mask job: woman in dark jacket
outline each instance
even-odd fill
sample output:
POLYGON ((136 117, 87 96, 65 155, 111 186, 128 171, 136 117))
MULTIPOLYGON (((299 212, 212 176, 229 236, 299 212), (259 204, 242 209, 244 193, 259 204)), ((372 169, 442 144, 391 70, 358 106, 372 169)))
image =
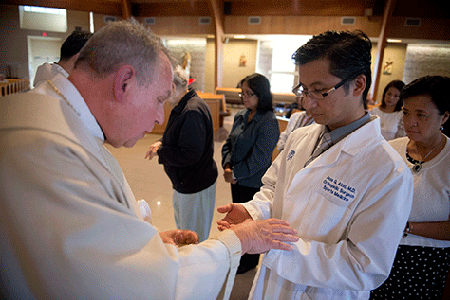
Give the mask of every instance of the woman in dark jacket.
MULTIPOLYGON (((228 138, 222 148, 222 163, 225 181, 231 183, 232 199, 234 203, 243 203, 252 200, 254 195, 262 185, 261 178, 270 166, 272 161, 272 153, 278 140, 280 133, 277 120, 273 113, 272 102, 272 95, 270 89, 270 83, 268 79, 262 75, 256 73, 241 80, 241 87, 242 91, 240 96, 244 103, 245 109, 237 113, 234 118, 234 123, 228 138)), ((243 273, 254 268, 258 263, 259 255, 249 255, 245 254, 241 259, 240 265, 237 273, 243 273)))
POLYGON ((175 106, 172 110, 165 130, 161 140, 151 146, 145 157, 151 159, 157 154, 159 158, 159 163, 163 165, 165 170, 171 181, 174 189, 173 198, 173 204, 176 223, 178 229, 188 229, 194 231, 198 234, 200 242, 208 238, 213 218, 216 192, 217 167, 213 158, 214 150, 213 124, 209 106, 196 93, 194 89, 188 89, 188 80, 181 71, 175 71, 174 75, 175 95, 168 101, 175 106))

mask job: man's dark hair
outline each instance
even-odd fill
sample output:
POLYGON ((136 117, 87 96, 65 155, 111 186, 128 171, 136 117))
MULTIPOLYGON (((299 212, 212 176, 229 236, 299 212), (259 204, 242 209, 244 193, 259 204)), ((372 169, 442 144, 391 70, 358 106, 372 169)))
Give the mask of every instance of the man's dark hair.
POLYGON ((248 76, 241 80, 241 84, 246 81, 251 89, 258 97, 258 103, 256 109, 259 113, 264 113, 268 111, 273 111, 272 100, 272 96, 270 84, 269 80, 264 76, 255 72, 254 74, 248 76))
MULTIPOLYGON (((371 52, 372 44, 369 38, 361 31, 358 30, 353 32, 345 31, 328 31, 318 35, 313 36, 308 42, 296 50, 292 57, 296 65, 303 65, 310 62, 326 58, 329 62, 330 74, 339 78, 344 79, 352 80, 363 73, 366 78, 366 87, 363 93, 363 99, 364 107, 367 108, 366 98, 372 81, 371 72, 371 52)), ((349 81, 343 86, 348 93, 349 81)))
MULTIPOLYGON (((382 108, 386 107, 385 96, 389 88, 393 87, 397 89, 400 93, 401 92, 405 85, 403 81, 399 80, 394 80, 390 82, 389 82, 384 89, 382 99, 380 106, 382 108)), ((394 109, 395 112, 403 110, 402 109, 403 103, 402 99, 399 99, 394 109)))
POLYGON ((71 58, 73 56, 80 52, 80 51, 88 40, 92 35, 91 33, 84 31, 76 30, 71 33, 67 38, 63 44, 61 48, 60 59, 63 60, 67 60, 71 58))

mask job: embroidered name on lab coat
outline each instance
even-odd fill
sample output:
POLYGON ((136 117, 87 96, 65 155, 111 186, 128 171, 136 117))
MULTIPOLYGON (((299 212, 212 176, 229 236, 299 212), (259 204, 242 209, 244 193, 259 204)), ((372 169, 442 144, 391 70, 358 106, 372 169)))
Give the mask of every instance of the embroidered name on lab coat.
POLYGON ((356 191, 355 188, 340 181, 327 176, 325 180, 324 178, 323 185, 323 190, 333 196, 343 201, 348 202, 354 200, 356 191))
POLYGON ((286 160, 289 161, 292 159, 295 153, 295 152, 296 151, 292 150, 288 153, 287 158, 286 160))

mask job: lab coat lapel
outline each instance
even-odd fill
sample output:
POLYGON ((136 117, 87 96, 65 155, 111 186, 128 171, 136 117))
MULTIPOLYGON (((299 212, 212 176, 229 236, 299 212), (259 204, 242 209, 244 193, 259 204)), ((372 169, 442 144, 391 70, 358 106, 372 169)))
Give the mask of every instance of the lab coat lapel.
POLYGON ((343 144, 343 140, 341 140, 338 144, 334 145, 320 155, 308 165, 305 169, 310 168, 320 168, 330 166, 336 162, 341 154, 341 151, 344 149, 343 144))
MULTIPOLYGON (((318 138, 322 130, 321 125, 317 124, 313 124, 307 127, 300 128, 292 132, 289 138, 285 149, 280 154, 286 157, 283 157, 286 170, 285 184, 290 182, 288 189, 285 191, 287 196, 291 191, 292 186, 296 186, 298 181, 300 181, 310 172, 311 166, 317 159, 309 164, 307 168, 303 167, 313 151, 318 138)), ((282 203, 279 201, 278 206, 274 205, 274 211, 278 212, 280 217, 282 212, 282 203)))
POLYGON ((306 168, 318 168, 330 166, 330 167, 337 161, 344 151, 345 152, 350 155, 355 155, 369 143, 370 143, 373 138, 373 132, 375 131, 378 138, 381 134, 381 131, 378 117, 371 117, 369 122, 348 135, 336 144, 323 153, 308 165, 306 168))
MULTIPOLYGON (((310 157, 307 155, 298 155, 297 161, 294 161, 295 166, 293 171, 298 170, 296 173, 291 175, 292 180, 287 192, 288 195, 291 191, 292 186, 298 186, 305 176, 316 169, 321 168, 332 168, 334 165, 344 153, 353 156, 370 144, 376 142, 383 138, 381 134, 379 119, 378 117, 371 117, 371 121, 350 134, 339 142, 323 153, 313 161, 306 168, 301 168, 310 157), (376 137, 374 140, 374 131, 376 137)), ((316 142, 321 131, 319 127, 313 131, 308 133, 302 141, 306 141, 298 144, 296 149, 299 153, 305 145, 302 143, 308 143, 306 147, 306 153, 310 154, 313 150, 316 142)))

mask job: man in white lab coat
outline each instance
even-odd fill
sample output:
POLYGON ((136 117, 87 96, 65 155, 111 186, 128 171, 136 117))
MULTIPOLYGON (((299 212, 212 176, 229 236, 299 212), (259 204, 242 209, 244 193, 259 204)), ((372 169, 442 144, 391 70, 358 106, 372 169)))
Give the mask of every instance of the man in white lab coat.
POLYGON ((413 185, 410 172, 400 157, 381 136, 379 118, 370 116, 365 109, 366 96, 371 82, 370 59, 371 42, 363 32, 339 32, 329 31, 314 37, 294 53, 293 58, 299 68, 299 83, 292 92, 305 97, 304 106, 316 123, 293 131, 289 137, 285 147, 262 179, 263 186, 250 202, 243 204, 229 204, 218 209, 221 213, 228 213, 219 223, 219 230, 247 219, 261 220, 273 217, 289 221, 298 232, 300 240, 294 244, 294 250, 290 252, 271 250, 266 254, 259 269, 250 295, 251 299, 369 299, 369 291, 382 284, 388 275, 411 208, 413 185))
POLYGON ((216 238, 197 244, 197 234, 187 230, 172 230, 160 232, 147 221, 151 219, 145 205, 138 205, 117 161, 102 144, 107 143, 115 147, 131 147, 157 124, 163 122, 163 105, 172 93, 173 70, 167 51, 150 32, 140 25, 128 22, 117 22, 105 26, 91 38, 83 49, 69 78, 58 75, 25 94, 3 98, 0 104, 0 297, 5 299, 205 299, 228 298, 241 253, 261 253, 272 248, 289 250, 293 247, 283 242, 298 241, 294 231, 285 222, 277 220, 247 223, 222 233, 216 238))
POLYGON ((79 53, 92 34, 88 32, 76 30, 74 31, 67 37, 60 50, 60 60, 54 63, 50 63, 46 62, 37 68, 33 83, 33 86, 36 86, 41 82, 51 79, 57 75, 62 74, 66 79, 73 70, 76 59, 77 60, 79 53))

